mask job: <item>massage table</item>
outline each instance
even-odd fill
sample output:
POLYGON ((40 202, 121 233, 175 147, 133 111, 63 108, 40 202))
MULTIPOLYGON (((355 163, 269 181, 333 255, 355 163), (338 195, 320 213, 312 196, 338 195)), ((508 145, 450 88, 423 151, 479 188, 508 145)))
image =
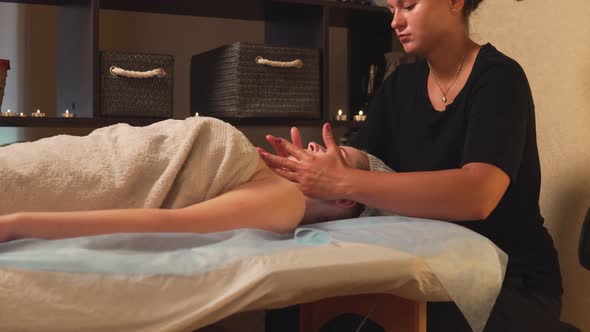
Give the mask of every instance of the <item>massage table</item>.
POLYGON ((301 331, 315 331, 338 313, 358 313, 380 323, 388 332, 405 331, 425 331, 425 302, 430 301, 455 301, 474 331, 482 331, 502 284, 507 260, 506 254, 484 237, 460 226, 431 220, 391 216, 359 218, 308 225, 288 234, 278 234, 260 230, 244 229, 208 234, 116 234, 49 241, 29 239, 0 244, 0 331, 42 331, 46 332, 93 331, 133 332, 131 331, 188 332, 210 325, 236 313, 301 304, 301 331))

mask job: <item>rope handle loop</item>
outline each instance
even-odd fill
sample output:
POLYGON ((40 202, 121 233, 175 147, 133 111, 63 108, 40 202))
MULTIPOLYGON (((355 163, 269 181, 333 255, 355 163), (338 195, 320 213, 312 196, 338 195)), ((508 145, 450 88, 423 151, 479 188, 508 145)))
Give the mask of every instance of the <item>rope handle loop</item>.
POLYGON ((167 76, 166 72, 163 68, 159 68, 143 72, 126 70, 115 66, 111 66, 109 70, 110 74, 114 76, 121 76, 131 78, 141 78, 139 79, 156 77, 161 78, 167 76))
POLYGON ((301 59, 297 59, 289 62, 273 61, 260 56, 256 57, 255 62, 260 65, 266 65, 271 67, 282 68, 302 68, 303 66, 303 62, 301 59))

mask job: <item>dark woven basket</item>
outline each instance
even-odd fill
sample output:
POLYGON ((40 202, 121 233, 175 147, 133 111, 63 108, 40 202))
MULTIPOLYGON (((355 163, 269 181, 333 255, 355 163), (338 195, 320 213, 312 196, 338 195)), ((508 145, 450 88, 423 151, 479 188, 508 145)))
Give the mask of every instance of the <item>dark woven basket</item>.
POLYGON ((241 43, 235 43, 193 56, 191 63, 191 112, 221 118, 280 118, 321 119, 320 58, 319 50, 280 47, 241 43), (302 59, 302 66, 298 68, 280 68, 258 64, 255 60, 259 57, 274 61, 288 62, 298 59, 302 59))
POLYGON ((173 56, 167 55, 130 53, 107 51, 103 51, 100 55, 100 115, 107 117, 138 117, 169 118, 173 116, 173 87, 174 77, 173 73, 174 61, 173 56), (131 78, 112 74, 110 69, 114 66, 131 71, 143 72, 161 68, 165 71, 166 75, 162 77, 142 78, 131 78))

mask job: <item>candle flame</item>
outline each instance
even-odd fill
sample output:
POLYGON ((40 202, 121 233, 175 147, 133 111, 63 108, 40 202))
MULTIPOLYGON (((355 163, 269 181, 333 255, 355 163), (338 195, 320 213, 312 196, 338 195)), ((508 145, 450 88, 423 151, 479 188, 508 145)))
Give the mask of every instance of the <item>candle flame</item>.
POLYGON ((39 109, 35 112, 40 113, 40 110, 39 109))
POLYGON ((363 115, 364 114, 362 110, 360 110, 359 113, 359 115, 363 115))
POLYGON ((10 113, 12 111, 9 109, 8 108, 7 113, 10 113))
POLYGON ((65 113, 69 113, 69 110, 66 109, 65 113))
POLYGON ((342 110, 339 110, 338 113, 338 115, 342 115, 342 110))

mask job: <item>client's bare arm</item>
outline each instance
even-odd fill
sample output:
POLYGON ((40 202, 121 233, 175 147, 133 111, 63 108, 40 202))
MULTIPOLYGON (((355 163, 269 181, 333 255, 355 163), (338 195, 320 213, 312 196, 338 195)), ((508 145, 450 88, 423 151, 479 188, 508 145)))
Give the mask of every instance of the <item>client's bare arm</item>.
POLYGON ((221 231, 239 228, 256 228, 279 232, 286 232, 295 228, 303 217, 305 205, 304 197, 295 184, 283 179, 270 170, 260 159, 256 173, 249 181, 222 195, 210 200, 181 209, 132 209, 67 212, 49 212, 19 213, 0 217, 0 242, 5 241, 2 234, 9 239, 29 237, 51 239, 125 232, 185 232, 200 233, 221 231))

